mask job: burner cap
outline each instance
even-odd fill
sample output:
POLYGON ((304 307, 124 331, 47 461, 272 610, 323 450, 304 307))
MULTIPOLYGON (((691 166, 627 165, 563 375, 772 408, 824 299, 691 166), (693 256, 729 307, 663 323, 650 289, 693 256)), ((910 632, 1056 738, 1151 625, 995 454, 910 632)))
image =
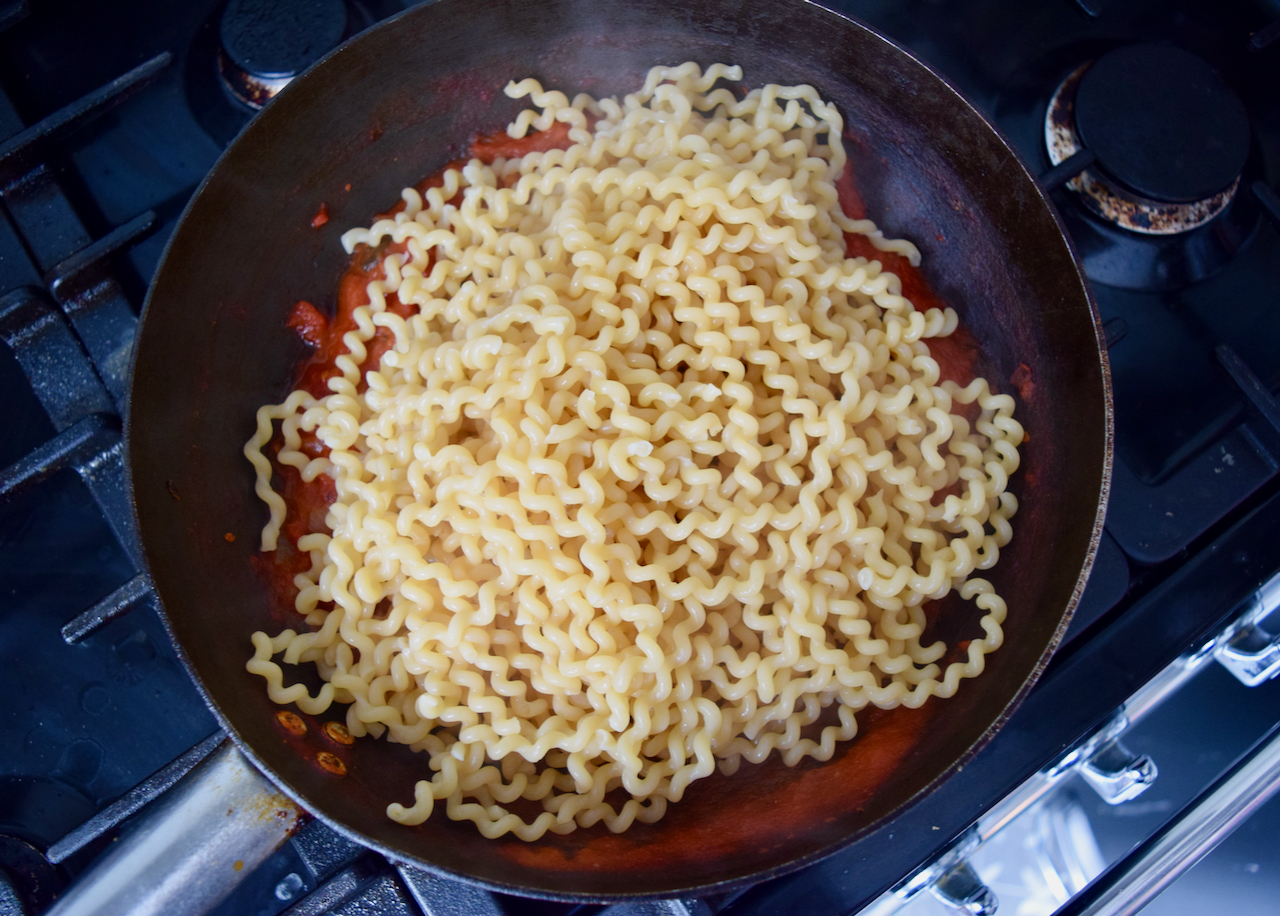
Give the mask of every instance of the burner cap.
POLYGON ((1075 99, 1075 126, 1084 144, 1095 152, 1099 168, 1138 195, 1156 201, 1180 204, 1202 200, 1224 191, 1240 175, 1249 151, 1249 124, 1243 103, 1210 65, 1194 55, 1169 45, 1141 44, 1116 49, 1095 61, 1082 76, 1075 99))
POLYGON ((223 50, 233 63, 246 73, 262 79, 281 79, 295 76, 339 44, 346 29, 347 15, 343 0, 230 0, 221 18, 220 33, 223 50))
POLYGON ((54 901, 63 885, 56 869, 40 851, 24 840, 6 835, 0 835, 0 913, 11 913, 44 912, 54 901))

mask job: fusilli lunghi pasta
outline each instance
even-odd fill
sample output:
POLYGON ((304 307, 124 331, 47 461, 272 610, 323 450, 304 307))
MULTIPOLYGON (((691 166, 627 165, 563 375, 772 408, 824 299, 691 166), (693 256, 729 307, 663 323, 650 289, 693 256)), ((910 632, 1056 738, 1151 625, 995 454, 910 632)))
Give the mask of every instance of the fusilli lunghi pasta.
POLYGON ((508 129, 513 137, 567 123, 572 147, 446 170, 441 188, 404 191, 404 210, 344 236, 346 248, 395 242, 360 309, 326 398, 299 391, 259 411, 257 433, 245 447, 271 513, 261 547, 274 550, 284 512, 263 449, 280 425, 279 462, 335 481, 326 532, 298 539, 312 566, 295 579, 305 632, 255 633, 249 670, 265 678, 272 698, 315 715, 340 702, 351 734, 380 736, 424 752, 423 780, 386 814, 405 825, 422 823, 438 804, 492 838, 509 832, 526 841, 603 822, 615 832, 660 818, 693 781, 777 754, 790 766, 808 756, 824 761, 857 732, 856 712, 950 697, 1001 643, 1005 604, 982 577, 1009 539, 1017 500, 1006 489, 1023 435, 1008 395, 944 380, 926 341, 956 330, 952 309, 917 310, 878 261, 846 257, 845 231, 918 262, 918 251, 841 212, 834 184, 845 166, 841 115, 810 87, 769 85, 740 97, 719 83, 743 78, 737 66, 654 68, 640 91, 620 99, 568 98, 527 79, 505 90, 532 103, 508 129), (924 645, 925 603, 955 590, 982 610, 981 634, 944 666, 945 644, 924 645), (285 686, 277 660, 316 664, 325 684, 314 697, 300 684, 285 686), (366 346, 379 327, 394 333, 394 346, 361 378, 366 346), (309 431, 329 450, 317 459, 298 447, 309 431), (386 308, 391 295, 418 308, 408 319, 386 308))

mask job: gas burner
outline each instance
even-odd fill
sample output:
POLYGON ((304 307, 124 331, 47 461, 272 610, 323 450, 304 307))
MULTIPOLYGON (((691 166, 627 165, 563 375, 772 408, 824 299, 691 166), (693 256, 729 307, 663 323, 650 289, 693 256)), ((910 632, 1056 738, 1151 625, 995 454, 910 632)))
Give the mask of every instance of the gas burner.
POLYGON ((344 0, 230 0, 221 18, 219 31, 221 43, 217 58, 219 72, 224 82, 237 99, 258 110, 295 77, 339 44, 347 32, 348 18, 344 0))
POLYGON ((1095 152, 1095 165, 1067 183, 1091 211, 1112 223, 1135 232, 1152 235, 1170 235, 1186 232, 1206 224, 1224 211, 1235 196, 1250 147, 1249 125, 1244 106, 1213 68, 1195 56, 1171 46, 1146 44, 1122 47, 1076 69, 1055 91, 1045 118, 1045 138, 1050 160, 1055 166, 1086 147, 1095 152))
POLYGON ((225 6, 219 5, 203 20, 193 36, 185 64, 184 82, 189 106, 203 130, 221 146, 227 146, 256 112, 294 77, 342 41, 403 8, 396 0, 317 0, 311 3, 306 0, 232 0, 225 6))
POLYGON ((63 886, 63 882, 54 867, 38 849, 22 839, 0 834, 0 913, 21 914, 31 912, 42 912, 49 907, 63 886))
POLYGON ((1247 194, 1237 194, 1250 157, 1251 139, 1247 113, 1239 98, 1207 62, 1176 47, 1157 43, 1119 47, 1075 69, 1055 90, 1045 114, 1044 137, 1050 162, 1057 166, 1086 148, 1095 156, 1091 165, 1066 184, 1087 213, 1065 212, 1089 278, 1108 285, 1153 291, 1176 289, 1205 278, 1225 265, 1250 238, 1258 223, 1258 208, 1247 194))

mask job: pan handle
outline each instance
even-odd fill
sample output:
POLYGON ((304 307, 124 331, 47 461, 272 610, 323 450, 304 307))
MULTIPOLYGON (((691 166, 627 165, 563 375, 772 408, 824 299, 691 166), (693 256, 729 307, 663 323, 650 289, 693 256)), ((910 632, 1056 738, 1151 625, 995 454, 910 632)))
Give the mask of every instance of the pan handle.
POLYGON ((307 815, 273 785, 228 740, 134 821, 119 841, 95 861, 57 902, 46 916, 124 916, 159 916, 172 913, 201 914, 210 911, 299 827, 307 815))

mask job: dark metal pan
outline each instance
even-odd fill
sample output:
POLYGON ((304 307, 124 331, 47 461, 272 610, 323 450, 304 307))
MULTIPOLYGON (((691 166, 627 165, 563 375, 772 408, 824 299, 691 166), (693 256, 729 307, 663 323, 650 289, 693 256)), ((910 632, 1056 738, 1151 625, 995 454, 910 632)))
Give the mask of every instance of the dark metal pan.
POLYGON ((140 330, 128 427, 128 457, 141 542, 175 639, 214 712, 246 755, 287 794, 330 825, 389 855, 495 888, 541 896, 600 899, 673 894, 761 879, 808 863, 868 833, 945 778, 992 737, 1043 669, 1081 592, 1100 532, 1109 477, 1111 433, 1107 368, 1096 312, 1052 208, 1022 164, 990 126, 942 80, 902 50, 848 19, 801 0, 638 0, 616 3, 443 0, 410 11, 342 48, 284 91, 227 151, 189 206, 151 290, 140 330), (261 681, 245 672, 250 632, 287 626, 250 563, 265 516, 241 451, 259 405, 283 397, 302 348, 284 320, 298 298, 328 303, 345 262, 337 238, 396 201, 399 190, 463 153, 474 134, 504 126, 517 107, 500 92, 511 77, 535 76, 551 87, 610 95, 634 88, 649 65, 686 61, 741 63, 749 82, 811 83, 840 106, 868 211, 890 235, 912 238, 924 253, 925 275, 981 343, 985 374, 1019 397, 1018 415, 1030 434, 1014 489, 1022 501, 1013 538, 992 578, 1010 604, 1006 643, 956 698, 880 722, 825 764, 787 769, 776 761, 698 783, 656 826, 638 825, 620 837, 597 828, 533 843, 483 839, 472 825, 434 817, 420 828, 399 827, 383 814, 389 801, 408 802, 425 762, 404 748, 369 739, 335 750, 314 726, 300 739, 282 732, 261 681), (347 775, 338 777, 315 762, 321 749, 340 755, 347 775), (322 229, 309 225, 322 202, 331 218, 322 229))

